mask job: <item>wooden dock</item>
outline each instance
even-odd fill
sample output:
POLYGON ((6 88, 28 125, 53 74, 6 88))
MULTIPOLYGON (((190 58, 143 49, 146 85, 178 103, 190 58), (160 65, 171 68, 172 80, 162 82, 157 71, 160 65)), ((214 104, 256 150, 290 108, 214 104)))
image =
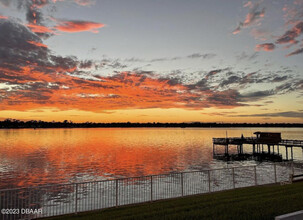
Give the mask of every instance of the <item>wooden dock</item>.
MULTIPOLYGON (((243 136, 239 138, 235 137, 225 138, 213 138, 213 154, 214 158, 218 159, 227 160, 238 160, 253 159, 258 160, 279 161, 283 160, 281 152, 281 147, 285 148, 285 152, 286 156, 285 161, 293 160, 293 148, 301 148, 303 152, 303 140, 292 140, 277 138, 263 138, 257 135, 257 137, 243 137, 243 136), (248 154, 243 152, 243 145, 252 145, 252 154, 248 154), (229 147, 231 145, 237 146, 237 154, 230 154, 229 147), (225 146, 224 153, 218 154, 216 146, 225 146)), ((255 132, 257 133, 272 134, 267 132, 255 132)), ((281 133, 271 133, 273 134, 279 134, 281 133)))

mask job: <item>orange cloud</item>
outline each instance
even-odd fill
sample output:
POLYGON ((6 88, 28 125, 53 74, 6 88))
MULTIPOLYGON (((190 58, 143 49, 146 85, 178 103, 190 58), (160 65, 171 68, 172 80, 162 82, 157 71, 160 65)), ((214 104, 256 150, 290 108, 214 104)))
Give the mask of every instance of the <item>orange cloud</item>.
POLYGON ((52 33, 53 35, 54 31, 53 30, 45 26, 32 24, 28 24, 27 27, 30 28, 32 32, 39 33, 52 33))
POLYGON ((73 21, 55 20, 59 23, 58 24, 55 28, 60 31, 64 32, 68 32, 72 33, 77 32, 89 31, 94 33, 98 33, 98 29, 99 29, 105 26, 104 24, 95 22, 83 21, 79 21, 75 20, 73 21))
POLYGON ((246 28, 255 24, 261 20, 261 18, 263 18, 265 14, 265 8, 264 8, 261 10, 259 10, 260 1, 253 4, 253 3, 249 1, 243 6, 245 7, 249 7, 250 10, 246 16, 244 21, 239 23, 237 27, 232 33, 234 34, 238 34, 241 30, 242 28, 246 28))
MULTIPOLYGON (((53 53, 44 45, 39 37, 21 24, 10 21, 4 21, 2 25, 7 25, 10 31, 0 43, 7 61, 0 64, 0 82, 6 86, 0 88, 0 110, 16 110, 23 111, 42 108, 54 108, 62 110, 79 110, 95 112, 104 112, 104 110, 131 109, 171 108, 188 109, 201 109, 210 107, 225 108, 232 108, 243 105, 251 100, 255 101, 273 94, 265 91, 257 92, 243 96, 235 89, 219 85, 215 86, 211 83, 221 73, 229 69, 217 69, 207 72, 196 82, 189 84, 184 83, 180 78, 162 78, 151 72, 119 72, 111 76, 93 75, 89 72, 83 71, 83 68, 93 66, 92 62, 79 61, 76 57, 62 57, 53 53)), ((233 76, 241 80, 243 85, 254 81, 233 76)), ((236 80, 226 81, 227 85, 236 80)))
POLYGON ((0 15, 0 19, 9 19, 7 18, 9 17, 5 16, 0 15))
POLYGON ((276 43, 279 44, 297 44, 298 42, 297 38, 303 33, 303 21, 296 23, 291 29, 287 31, 280 37, 276 40, 276 43))
MULTIPOLYGON (((95 4, 95 1, 93 0, 74 0, 75 3, 81 6, 89 6, 95 4)), ((64 0, 52 0, 53 2, 54 3, 62 1, 61 2, 66 1, 64 0)))
POLYGON ((205 107, 214 106, 221 108, 232 108, 240 105, 233 96, 225 105, 221 93, 216 95, 216 92, 208 91, 195 91, 194 93, 185 85, 178 83, 170 83, 170 79, 158 79, 147 75, 127 72, 123 72, 110 77, 105 77, 95 76, 95 80, 82 79, 78 77, 63 74, 57 75, 58 71, 62 71, 71 72, 77 70, 74 68, 69 70, 58 67, 45 67, 45 72, 54 71, 47 73, 35 70, 34 63, 30 66, 25 67, 20 71, 14 71, 6 69, 1 69, 5 74, 3 80, 9 81, 12 84, 16 83, 19 84, 16 88, 6 92, 5 97, 2 99, 1 110, 18 110, 23 111, 37 108, 46 107, 57 108, 63 110, 74 109, 78 109, 95 112, 101 112, 105 110, 122 109, 128 109, 167 108, 201 109, 205 107), (203 96, 208 97, 204 101, 199 98, 203 96))
POLYGON ((263 43, 265 44, 260 44, 256 45, 255 50, 258 51, 262 51, 260 50, 267 51, 273 51, 275 49, 275 45, 272 43, 263 43))
POLYGON ((247 2, 247 3, 243 5, 243 7, 247 7, 252 8, 253 7, 253 3, 250 1, 247 2))
POLYGON ((256 19, 263 18, 265 13, 265 12, 264 8, 262 11, 258 12, 251 12, 246 15, 246 18, 243 25, 246 26, 248 26, 252 24, 256 19))
POLYGON ((93 3, 96 3, 91 0, 75 0, 75 3, 79 4, 77 5, 85 6, 89 6, 95 4, 93 3))
POLYGON ((241 27, 239 25, 232 33, 235 35, 239 33, 240 33, 241 29, 241 27))
POLYGON ((47 48, 48 46, 42 43, 33 41, 26 41, 29 43, 39 47, 43 47, 47 48))

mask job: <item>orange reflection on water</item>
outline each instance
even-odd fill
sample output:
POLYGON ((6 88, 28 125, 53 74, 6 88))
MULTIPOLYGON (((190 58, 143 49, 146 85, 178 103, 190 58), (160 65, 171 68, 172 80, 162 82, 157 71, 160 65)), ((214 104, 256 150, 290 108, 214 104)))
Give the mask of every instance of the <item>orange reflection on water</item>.
POLYGON ((30 186, 42 184, 98 180, 116 177, 138 176, 165 173, 190 169, 194 166, 200 166, 207 163, 211 160, 211 148, 205 148, 205 139, 200 130, 180 129, 100 129, 39 129, 1 130, 0 146, 0 188, 5 188, 13 186, 30 186))
MULTIPOLYGON (((194 129, 188 128, 184 129, 178 128, 125 128, 121 129, 97 128, 89 129, 30 129, 0 130, 0 188, 7 188, 19 186, 31 186, 43 184, 77 182, 108 179, 116 177, 125 177, 167 173, 178 171, 203 169, 216 166, 219 162, 212 160, 212 137, 225 137, 227 129, 194 129)), ((232 129, 228 131, 228 136, 240 136, 243 132, 245 136, 251 136, 251 129, 232 129)), ((302 134, 301 129, 298 134, 302 134)))

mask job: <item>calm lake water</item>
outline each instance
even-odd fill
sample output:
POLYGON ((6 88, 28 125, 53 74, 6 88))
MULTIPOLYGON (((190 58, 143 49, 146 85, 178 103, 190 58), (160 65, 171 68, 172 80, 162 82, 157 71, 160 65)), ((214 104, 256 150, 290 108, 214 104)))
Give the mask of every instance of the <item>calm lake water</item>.
MULTIPOLYGON (((261 131, 282 132, 282 139, 303 139, 303 128, 184 128, 89 128, 85 129, 10 129, 0 130, 0 188, 7 188, 23 186, 33 186, 43 184, 78 182, 108 179, 119 177, 126 177, 168 173, 172 172, 198 170, 231 166, 247 165, 257 163, 252 161, 227 163, 222 161, 217 161, 212 158, 212 137, 219 137, 231 136, 240 137, 242 133, 245 137, 254 136, 252 132, 261 131)), ((294 149, 294 159, 303 160, 302 149, 294 149)), ((250 152, 251 148, 246 146, 243 151, 250 152)), ((281 147, 280 151, 285 157, 285 150, 281 147)))

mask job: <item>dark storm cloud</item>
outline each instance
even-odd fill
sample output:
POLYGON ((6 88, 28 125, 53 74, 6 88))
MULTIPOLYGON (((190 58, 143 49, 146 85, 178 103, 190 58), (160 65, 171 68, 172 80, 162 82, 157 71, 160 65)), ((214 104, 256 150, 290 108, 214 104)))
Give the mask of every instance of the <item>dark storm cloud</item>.
POLYGON ((33 78, 30 73, 33 71, 39 71, 45 73, 56 73, 71 72, 75 70, 79 62, 75 57, 65 57, 53 55, 47 47, 41 46, 36 46, 40 44, 43 45, 40 38, 23 25, 17 22, 9 20, 0 20, 0 73, 1 71, 0 80, 3 81, 15 77, 15 82, 19 80, 22 82, 27 79, 33 78), (28 76, 21 73, 25 71, 28 72, 28 76))
POLYGON ((27 9, 26 15, 26 19, 29 23, 34 24, 42 25, 40 24, 42 24, 44 19, 43 16, 42 12, 38 9, 33 8, 29 7, 27 9))
POLYGON ((0 37, 0 67, 10 68, 14 70, 20 70, 20 67, 28 65, 28 63, 41 63, 47 60, 48 49, 44 47, 38 47, 28 42, 35 42, 42 43, 41 39, 36 35, 34 34, 24 26, 16 22, 8 20, 0 20, 0 30, 1 28, 0 37))
POLYGON ((17 7, 18 10, 23 11, 25 12, 25 16, 28 23, 28 26, 32 28, 33 32, 34 32, 40 37, 44 39, 46 39, 54 35, 53 31, 49 29, 43 25, 44 19, 45 21, 44 16, 41 10, 41 8, 47 5, 53 1, 47 0, 12 0, 8 1, 0 0, 2 4, 8 7, 12 5, 16 7, 17 7), (48 30, 47 32, 45 31, 48 30))
POLYGON ((15 4, 19 10, 25 11, 26 15, 26 19, 28 23, 39 25, 42 25, 44 20, 44 16, 41 10, 43 7, 51 3, 53 1, 47 0, 11 0, 11 3, 15 4))
POLYGON ((0 25, 1 29, 0 36, 0 47, 4 47, 9 48, 16 50, 20 49, 29 51, 34 49, 37 48, 33 45, 28 43, 28 41, 42 42, 40 38, 39 37, 35 35, 24 26, 23 25, 13 21, 9 20, 0 20, 0 25))

